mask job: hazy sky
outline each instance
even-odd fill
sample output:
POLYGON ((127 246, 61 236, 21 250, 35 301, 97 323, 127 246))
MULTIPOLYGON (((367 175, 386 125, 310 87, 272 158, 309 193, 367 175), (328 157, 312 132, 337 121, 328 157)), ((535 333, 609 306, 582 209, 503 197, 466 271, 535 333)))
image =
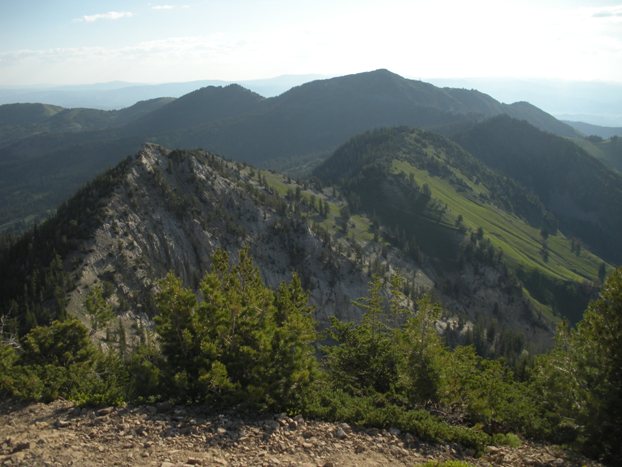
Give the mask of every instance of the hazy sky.
POLYGON ((376 1, 354 0, 190 0, 157 2, 105 0, 0 0, 0 85, 93 83, 117 80, 137 82, 163 82, 208 79, 239 80, 305 73, 336 75, 385 68, 410 78, 452 77, 502 77, 561 78, 571 80, 596 80, 622 82, 622 0, 509 0, 388 0, 376 1))

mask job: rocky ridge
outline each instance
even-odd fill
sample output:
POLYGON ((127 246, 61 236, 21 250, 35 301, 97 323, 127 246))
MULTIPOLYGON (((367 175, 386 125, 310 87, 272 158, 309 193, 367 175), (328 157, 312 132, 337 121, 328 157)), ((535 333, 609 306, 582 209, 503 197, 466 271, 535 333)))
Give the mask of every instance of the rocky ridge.
POLYGON ((597 466, 601 464, 556 447, 537 445, 525 442, 517 448, 491 446, 481 457, 474 457, 472 452, 464 451, 457 445, 428 445, 414 435, 396 430, 358 429, 349 425, 306 420, 300 416, 291 418, 283 414, 250 419, 228 414, 216 414, 200 407, 190 408, 161 403, 156 406, 93 409, 76 407, 65 401, 27 405, 6 401, 0 404, 0 465, 77 465, 84 466, 107 465, 139 465, 169 467, 181 465, 232 466, 356 466, 417 465, 432 461, 461 460, 475 466, 503 465, 510 466, 597 466))
POLYGON ((247 245, 268 286, 275 287, 297 271, 310 295, 320 327, 325 327, 333 316, 348 320, 356 319, 361 312, 351 302, 366 294, 373 262, 384 271, 397 272, 408 280, 415 296, 431 289, 452 316, 440 327, 463 331, 470 328, 468 320, 491 313, 491 303, 497 303, 504 312, 497 317, 533 342, 546 342, 551 334, 550 329, 532 323, 529 306, 496 269, 481 267, 476 272, 467 268, 458 275, 436 270, 434 264, 418 264, 383 240, 378 241, 354 239, 351 233, 343 234, 335 224, 330 232, 314 229, 315 220, 313 213, 297 212, 297 203, 283 193, 283 188, 302 192, 301 198, 331 202, 336 211, 342 202, 330 189, 317 190, 292 183, 288 185, 275 173, 269 183, 261 172, 239 163, 229 162, 205 151, 173 151, 148 143, 134 158, 110 196, 104 200, 97 226, 89 239, 80 241, 80 247, 65 259, 65 265, 76 277, 76 287, 70 294, 68 310, 80 316, 86 293, 95 283, 103 283, 108 292, 108 300, 128 325, 141 321, 147 324, 154 311, 151 300, 158 280, 171 270, 180 276, 186 285, 195 288, 210 265, 210 257, 217 248, 225 248, 234 259, 239 249, 247 245), (461 284, 461 297, 447 298, 438 284, 450 281, 461 284), (281 194, 274 186, 281 183, 281 194))
MULTIPOLYGON (((210 257, 217 248, 225 248, 234 259, 241 247, 247 245, 267 284, 274 288, 282 281, 290 279, 293 271, 298 272, 319 311, 318 320, 324 324, 332 314, 348 320, 358 315, 350 301, 365 294, 369 278, 362 268, 349 258, 345 252, 338 253, 304 222, 287 213, 287 205, 271 190, 261 187, 242 166, 203 152, 174 152, 155 145, 146 145, 130 166, 123 180, 105 203, 103 220, 91 238, 68 260, 78 277, 77 287, 71 294, 69 310, 75 312, 81 309, 86 291, 96 282, 107 282, 113 290, 110 299, 121 313, 150 314, 154 310, 146 309, 157 280, 171 270, 180 276, 186 285, 196 287, 210 265, 210 257)), ((422 282, 429 284, 430 280, 423 274, 422 282)))

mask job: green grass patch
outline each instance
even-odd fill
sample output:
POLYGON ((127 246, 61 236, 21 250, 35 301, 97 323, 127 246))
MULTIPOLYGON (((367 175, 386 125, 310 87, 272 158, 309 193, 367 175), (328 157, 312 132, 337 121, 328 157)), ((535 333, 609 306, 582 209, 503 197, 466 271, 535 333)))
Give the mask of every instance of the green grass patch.
POLYGON ((447 180, 432 176, 427 171, 419 169, 408 162, 395 159, 392 164, 392 172, 412 174, 419 185, 427 184, 430 188, 433 198, 447 205, 448 209, 447 215, 456 218, 462 214, 464 226, 474 230, 481 227, 494 246, 502 250, 509 265, 516 268, 522 267, 528 270, 536 269, 554 279, 581 282, 585 280, 596 280, 601 259, 584 248, 578 256, 572 250, 570 240, 560 233, 548 236, 548 260, 544 259, 541 253, 543 245, 540 230, 528 224, 523 220, 484 201, 478 195, 485 193, 482 187, 474 187, 471 181, 465 180, 474 191, 460 193, 447 180))
POLYGON ((492 436, 492 443, 495 445, 508 446, 513 448, 517 448, 522 445, 522 441, 518 436, 513 433, 497 433, 492 436))

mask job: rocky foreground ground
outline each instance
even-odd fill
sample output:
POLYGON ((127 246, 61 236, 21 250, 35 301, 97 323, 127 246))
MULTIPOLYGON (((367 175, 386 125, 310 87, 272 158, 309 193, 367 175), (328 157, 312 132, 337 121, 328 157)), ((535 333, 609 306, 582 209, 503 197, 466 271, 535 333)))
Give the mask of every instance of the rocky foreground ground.
POLYGON ((65 400, 47 404, 0 403, 0 465, 143 465, 167 467, 179 465, 232 466, 354 466, 417 465, 432 461, 459 459, 474 465, 504 465, 521 466, 550 465, 600 465, 560 449, 526 443, 518 448, 490 447, 484 455, 477 458, 455 446, 430 445, 421 442, 413 435, 396 430, 356 429, 347 425, 306 420, 301 417, 291 418, 283 415, 258 419, 240 419, 227 415, 214 415, 197 408, 176 407, 166 404, 128 408, 106 408, 97 410, 75 407, 65 400))

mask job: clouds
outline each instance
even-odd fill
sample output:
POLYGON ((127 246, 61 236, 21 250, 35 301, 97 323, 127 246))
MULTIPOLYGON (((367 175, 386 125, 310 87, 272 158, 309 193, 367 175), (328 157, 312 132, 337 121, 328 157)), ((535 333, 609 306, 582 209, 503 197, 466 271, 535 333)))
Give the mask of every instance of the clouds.
POLYGON ((601 9, 595 12, 592 16, 596 18, 618 18, 622 19, 622 6, 618 6, 605 9, 601 9))
POLYGON ((125 11, 120 12, 116 11, 112 11, 108 12, 89 15, 85 15, 77 20, 81 22, 92 23, 102 20, 117 20, 134 16, 133 12, 125 11))
POLYGON ((602 10, 598 11, 592 15, 595 18, 622 18, 622 6, 618 7, 611 8, 607 10, 602 10))
POLYGON ((115 47, 70 47, 39 49, 25 49, 7 52, 0 52, 0 84, 71 84, 120 80, 139 82, 153 82, 178 81, 216 77, 234 78, 236 74, 231 63, 248 63, 252 58, 260 55, 256 49, 248 50, 248 46, 243 45, 217 34, 202 36, 180 36, 139 42, 131 45, 115 47))
POLYGON ((115 80, 154 82, 206 79, 247 79, 284 74, 320 73, 326 75, 344 74, 379 68, 388 68, 402 75, 419 78, 465 76, 541 77, 546 78, 622 80, 622 0, 586 5, 583 0, 563 0, 575 6, 539 0, 474 0, 470 3, 459 0, 384 0, 382 6, 374 0, 321 0, 252 2, 247 0, 145 0, 133 4, 131 12, 120 6, 109 6, 111 11, 83 16, 82 7, 62 12, 63 31, 40 24, 29 26, 25 20, 10 31, 12 43, 0 40, 0 83, 73 83, 115 80), (30 36, 22 33, 28 26, 42 39, 27 40, 30 36), (70 25, 66 24, 68 18, 78 18, 70 25))
POLYGON ((178 5, 164 4, 160 4, 158 5, 154 5, 150 8, 153 10, 160 11, 167 11, 177 9, 187 9, 191 7, 188 5, 178 5))

